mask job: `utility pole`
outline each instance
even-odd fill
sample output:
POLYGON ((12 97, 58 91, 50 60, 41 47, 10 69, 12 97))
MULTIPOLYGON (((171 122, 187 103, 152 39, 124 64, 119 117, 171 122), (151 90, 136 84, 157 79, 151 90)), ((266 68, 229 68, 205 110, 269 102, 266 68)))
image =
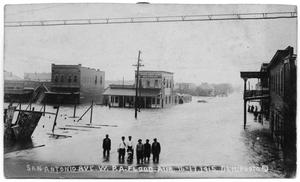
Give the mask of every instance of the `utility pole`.
POLYGON ((135 84, 136 88, 134 89, 136 89, 135 100, 135 118, 137 118, 138 101, 138 96, 139 80, 139 67, 141 66, 145 66, 140 63, 141 59, 140 60, 141 51, 138 52, 138 57, 137 64, 132 66, 136 66, 137 67, 136 76, 135 74, 136 78, 136 86, 135 84))

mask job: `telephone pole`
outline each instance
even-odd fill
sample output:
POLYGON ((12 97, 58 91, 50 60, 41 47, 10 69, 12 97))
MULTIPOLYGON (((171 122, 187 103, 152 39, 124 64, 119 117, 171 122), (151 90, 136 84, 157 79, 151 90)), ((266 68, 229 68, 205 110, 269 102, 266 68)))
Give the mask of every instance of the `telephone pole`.
POLYGON ((141 53, 141 51, 138 52, 138 57, 137 64, 132 66, 138 67, 137 68, 136 73, 135 77, 136 75, 136 85, 134 86, 136 86, 135 90, 136 88, 135 101, 135 118, 137 118, 138 101, 138 97, 139 81, 139 67, 141 66, 145 66, 140 63, 141 61, 140 57, 141 53))

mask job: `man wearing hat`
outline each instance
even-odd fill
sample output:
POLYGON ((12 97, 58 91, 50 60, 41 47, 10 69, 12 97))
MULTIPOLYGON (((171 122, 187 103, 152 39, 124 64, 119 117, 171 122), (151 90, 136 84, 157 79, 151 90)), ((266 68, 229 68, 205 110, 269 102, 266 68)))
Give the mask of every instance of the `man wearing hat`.
POLYGON ((108 159, 110 154, 111 146, 111 141, 108 134, 106 134, 106 138, 103 139, 103 145, 102 143, 103 151, 103 157, 108 159))
POLYGON ((149 139, 146 139, 146 143, 144 145, 144 161, 145 163, 149 163, 150 156, 151 152, 151 144, 149 143, 149 139))
POLYGON ((153 161, 154 163, 158 163, 159 161, 159 155, 161 150, 160 143, 156 141, 158 140, 155 138, 154 137, 154 142, 152 143, 152 147, 153 161))

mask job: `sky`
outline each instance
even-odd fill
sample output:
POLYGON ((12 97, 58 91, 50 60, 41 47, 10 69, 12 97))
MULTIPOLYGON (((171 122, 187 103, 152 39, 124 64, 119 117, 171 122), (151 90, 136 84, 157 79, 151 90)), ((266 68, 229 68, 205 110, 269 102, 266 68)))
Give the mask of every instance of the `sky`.
MULTIPOLYGON (((211 21, 125 24, 91 25, 61 26, 17 27, 5 27, 4 48, 4 69, 22 77, 25 72, 51 72, 51 63, 60 64, 80 64, 105 71, 106 80, 133 80, 135 67, 131 66, 137 62, 138 50, 142 51, 141 58, 144 65, 141 70, 161 70, 173 72, 175 82, 189 82, 199 84, 203 82, 216 83, 230 83, 236 85, 242 84, 239 71, 255 71, 260 69, 260 65, 264 62, 269 62, 278 49, 284 49, 288 46, 293 46, 297 51, 297 19, 292 19, 211 21)), ((157 16, 196 15, 203 14, 240 13, 263 12, 278 12, 295 11, 295 6, 265 5, 161 5, 115 4, 38 4, 28 5, 6 5, 5 10, 5 21, 51 20, 74 19, 86 19, 126 17, 157 16)))

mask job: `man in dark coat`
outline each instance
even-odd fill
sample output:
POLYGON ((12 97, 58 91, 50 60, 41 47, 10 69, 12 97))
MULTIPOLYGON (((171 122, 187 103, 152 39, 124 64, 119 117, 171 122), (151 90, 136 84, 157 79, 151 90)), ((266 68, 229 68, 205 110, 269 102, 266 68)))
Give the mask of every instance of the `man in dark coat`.
POLYGON ((153 161, 154 163, 158 163, 159 161, 159 155, 161 151, 160 143, 156 141, 158 140, 155 138, 154 137, 154 142, 152 143, 152 147, 153 161))
POLYGON ((103 139, 103 145, 102 143, 103 153, 103 157, 105 158, 109 158, 111 147, 111 141, 108 134, 106 134, 106 138, 103 139))
POLYGON ((149 139, 146 139, 146 143, 144 145, 144 161, 145 163, 149 163, 150 156, 151 152, 151 145, 149 143, 149 139))
POLYGON ((137 160, 137 164, 139 164, 143 163, 144 146, 143 146, 141 138, 140 140, 139 138, 138 143, 136 146, 136 152, 137 160))

